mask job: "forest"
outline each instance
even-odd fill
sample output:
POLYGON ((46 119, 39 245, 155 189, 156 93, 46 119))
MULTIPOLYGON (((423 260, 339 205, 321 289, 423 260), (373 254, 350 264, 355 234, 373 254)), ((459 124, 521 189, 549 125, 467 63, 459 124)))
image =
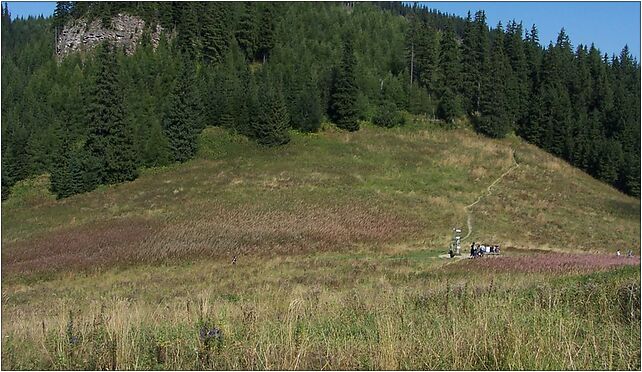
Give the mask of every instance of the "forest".
POLYGON ((51 191, 61 198, 137 178, 140 169, 190 160, 196 152, 198 135, 206 126, 220 126, 240 133, 267 147, 288 144, 291 131, 317 132, 326 120, 345 131, 357 131, 364 120, 385 127, 404 125, 404 112, 439 119, 445 128, 468 122, 480 133, 496 139, 515 134, 629 195, 640 196, 640 65, 625 45, 619 55, 607 56, 594 45, 573 45, 563 28, 554 44, 540 45, 536 24, 528 27, 513 20, 490 27, 482 10, 462 18, 399 2, 363 3, 173 2, 58 2, 54 16, 12 20, 6 3, 2 10, 2 200, 7 198, 15 182, 45 173, 51 174, 51 191), (78 19, 100 19, 108 28, 111 18, 119 14, 138 15, 148 25, 136 52, 130 56, 114 45, 104 44, 94 52, 73 54, 62 59, 55 55, 56 38, 65 26, 78 19), (157 24, 165 30, 157 48, 151 44, 150 34, 157 24))

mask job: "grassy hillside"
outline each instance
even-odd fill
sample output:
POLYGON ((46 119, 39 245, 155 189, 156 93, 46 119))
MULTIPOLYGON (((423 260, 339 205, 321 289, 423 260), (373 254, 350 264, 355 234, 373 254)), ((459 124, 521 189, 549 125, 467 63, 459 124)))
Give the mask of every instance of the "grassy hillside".
POLYGON ((367 126, 353 134, 329 129, 317 135, 293 134, 293 142, 281 149, 267 149, 218 128, 208 128, 202 136, 199 157, 185 164, 147 171, 136 181, 57 201, 46 192, 46 176, 17 185, 10 199, 2 204, 2 368, 239 369, 635 369, 640 367, 640 303, 639 259, 613 258, 615 249, 640 251, 640 203, 518 139, 490 140, 465 129, 446 131, 420 119, 403 128, 383 129, 367 126), (469 240, 503 244, 506 257, 451 261, 437 257, 446 251, 452 226, 466 227, 466 206, 483 196, 471 210, 473 229, 469 240), (200 329, 219 327, 223 336, 200 337, 200 329), (519 164, 489 190, 488 186, 514 165, 519 164), (235 254, 239 264, 229 264, 235 254))
POLYGON ((237 253, 266 255, 324 251, 446 249, 453 226, 466 227, 466 206, 476 200, 494 180, 512 165, 512 150, 519 166, 503 178, 472 210, 473 230, 469 240, 500 243, 506 246, 571 251, 613 252, 618 248, 640 250, 639 201, 622 194, 553 157, 516 139, 494 141, 463 130, 426 129, 426 123, 390 130, 369 127, 355 134, 327 132, 317 135, 294 134, 294 142, 283 149, 266 149, 216 128, 208 129, 201 139, 201 153, 197 160, 163 169, 152 169, 136 181, 59 201, 33 190, 46 187, 46 177, 34 181, 23 193, 18 185, 14 196, 3 205, 3 267, 5 273, 45 271, 56 269, 147 262, 188 257, 228 258, 237 253))

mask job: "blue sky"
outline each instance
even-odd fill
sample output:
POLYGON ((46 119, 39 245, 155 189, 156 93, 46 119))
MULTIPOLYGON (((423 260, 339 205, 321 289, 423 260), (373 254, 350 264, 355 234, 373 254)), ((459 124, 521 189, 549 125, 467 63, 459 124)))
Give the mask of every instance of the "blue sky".
POLYGON ((445 12, 465 17, 469 9, 473 15, 478 10, 485 10, 488 24, 494 28, 500 20, 505 27, 508 20, 514 19, 518 22, 523 20, 524 28, 529 29, 534 23, 539 31, 540 44, 547 46, 549 41, 555 42, 560 29, 564 27, 574 47, 580 44, 590 45, 592 41, 604 53, 619 55, 622 48, 627 43, 631 52, 639 62, 640 50, 640 2, 421 2, 429 7, 445 12))
MULTIPOLYGON (((640 61, 640 2, 467 2, 422 2, 432 8, 445 12, 465 17, 469 9, 473 13, 481 9, 486 11, 488 22, 493 28, 500 20, 504 25, 510 20, 523 21, 525 28, 529 29, 533 23, 538 26, 540 37, 540 42, 545 46, 551 41, 555 41, 560 30, 563 26, 575 47, 580 43, 589 45, 592 41, 602 52, 619 54, 624 45, 628 43, 631 53, 640 61)), ((9 9, 12 14, 11 18, 42 14, 46 16, 52 14, 55 7, 55 2, 9 2, 9 9)))
MULTIPOLYGON (((14 19, 20 17, 37 16, 41 15, 48 16, 53 14, 55 8, 56 2, 7 2, 9 10, 11 14, 11 18, 14 19)), ((2 2, 3 4, 6 2, 2 2)))

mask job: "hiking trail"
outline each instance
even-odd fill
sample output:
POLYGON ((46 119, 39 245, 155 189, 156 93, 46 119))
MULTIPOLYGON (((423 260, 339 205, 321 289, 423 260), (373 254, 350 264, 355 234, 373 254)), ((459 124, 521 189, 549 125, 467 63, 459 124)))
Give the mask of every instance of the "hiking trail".
POLYGON ((471 204, 464 207, 467 214, 467 226, 468 232, 466 236, 461 239, 462 242, 470 236, 472 232, 472 213, 471 208, 477 204, 484 196, 488 196, 492 193, 491 188, 495 186, 499 181, 509 173, 520 166, 515 159, 515 151, 511 149, 511 157, 514 164, 507 170, 489 185, 486 189, 487 193, 483 193, 478 197, 476 201, 471 204))

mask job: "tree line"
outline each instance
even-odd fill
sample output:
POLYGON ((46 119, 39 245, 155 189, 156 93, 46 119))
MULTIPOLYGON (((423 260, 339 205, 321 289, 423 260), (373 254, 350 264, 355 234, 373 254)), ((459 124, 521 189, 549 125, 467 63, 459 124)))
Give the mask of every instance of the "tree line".
POLYGON ((324 117, 347 131, 359 130, 359 119, 388 127, 403 124, 400 110, 442 118, 446 124, 467 115, 480 133, 499 138, 512 132, 633 195, 639 195, 639 66, 625 48, 620 56, 605 57, 594 47, 578 46, 574 52, 563 30, 556 44, 541 48, 535 26, 525 35, 521 24, 510 21, 505 30, 501 24, 493 29, 487 27, 483 11, 464 19, 401 3, 358 4, 349 7, 336 3, 59 2, 53 17, 10 21, 6 4, 2 12, 2 198, 7 198, 11 186, 21 179, 46 172, 50 173, 52 191, 62 198, 100 186, 135 179, 139 169, 185 161, 196 155, 199 133, 208 125, 223 126, 270 147, 288 143, 291 130, 317 132, 324 117), (103 45, 94 53, 70 55, 59 63, 54 56, 55 41, 65 24, 79 18, 100 19, 106 27, 119 12, 139 15, 148 24, 137 52, 130 57, 113 45, 103 45), (149 33, 158 23, 167 31, 156 49, 151 45, 149 33))
POLYGON ((618 56, 603 54, 593 45, 578 45, 574 50, 564 28, 559 33, 556 41, 543 48, 539 42, 538 31, 535 25, 525 31, 521 23, 509 21, 505 27, 501 22, 494 28, 488 28, 483 10, 467 16, 462 34, 458 36, 448 27, 438 29, 427 19, 428 12, 421 9, 410 14, 410 27, 407 39, 407 45, 411 74, 410 79, 438 98, 437 113, 442 119, 449 121, 466 114, 479 132, 491 137, 500 138, 513 133, 596 177, 632 195, 640 196, 640 65, 631 55, 626 45, 618 56))

